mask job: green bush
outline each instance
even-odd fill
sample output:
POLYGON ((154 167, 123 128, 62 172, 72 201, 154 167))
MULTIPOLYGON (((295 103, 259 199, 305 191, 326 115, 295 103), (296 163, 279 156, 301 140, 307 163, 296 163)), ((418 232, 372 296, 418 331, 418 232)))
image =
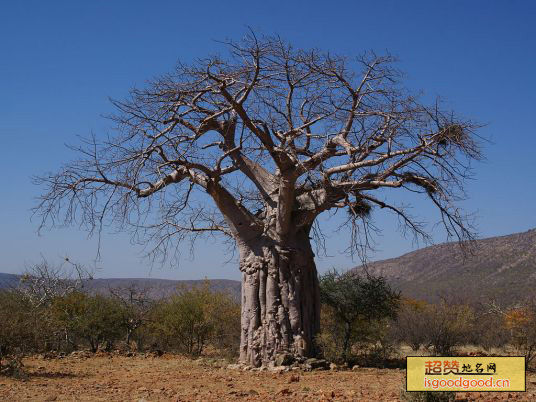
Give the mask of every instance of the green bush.
POLYGON ((331 271, 320 277, 320 291, 322 306, 322 313, 321 332, 317 339, 318 343, 327 359, 340 362, 348 362, 355 358, 354 350, 381 352, 380 354, 387 351, 387 331, 388 319, 395 317, 399 304, 400 298, 398 293, 393 291, 382 277, 361 276, 350 273, 341 274, 335 271, 331 271))
POLYGON ((124 312, 120 305, 111 298, 100 295, 90 295, 79 292, 73 292, 65 296, 55 298, 52 303, 51 308, 53 318, 58 326, 62 329, 68 342, 75 348, 80 340, 87 342, 91 351, 96 352, 103 343, 106 349, 110 349, 113 345, 125 332, 123 325, 124 320, 123 316, 124 312))
POLYGON ((30 325, 31 320, 29 316, 29 311, 26 307, 21 297, 16 292, 0 292, 0 371, 2 368, 2 360, 11 355, 21 351, 31 345, 33 340, 33 336, 32 329, 30 325))
POLYGON ((238 356, 240 343, 241 325, 241 305, 228 294, 223 292, 211 292, 211 297, 210 302, 207 307, 207 316, 212 328, 209 338, 210 345, 214 347, 219 354, 230 358, 238 356))
POLYGON ((166 350, 172 350, 194 356, 200 355, 208 344, 227 349, 228 352, 238 350, 240 314, 238 304, 228 295, 224 293, 211 291, 207 282, 205 285, 188 289, 182 289, 179 294, 173 296, 156 304, 151 315, 151 321, 149 325, 149 331, 160 348, 166 350))
POLYGON ((21 293, 14 290, 8 291, 0 291, 0 372, 21 377, 23 372, 21 359, 25 354, 37 352, 46 347, 52 336, 52 330, 45 309, 40 307, 36 307, 21 293))

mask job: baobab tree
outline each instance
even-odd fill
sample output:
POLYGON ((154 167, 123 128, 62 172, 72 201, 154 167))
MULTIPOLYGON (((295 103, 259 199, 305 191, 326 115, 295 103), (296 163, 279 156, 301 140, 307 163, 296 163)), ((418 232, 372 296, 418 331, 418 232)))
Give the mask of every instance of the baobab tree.
POLYGON ((173 72, 132 91, 125 101, 112 101, 117 111, 112 117, 116 129, 107 138, 94 136, 75 149, 82 156, 54 173, 36 180, 46 187, 36 208, 45 225, 79 223, 94 231, 107 223, 116 223, 153 245, 152 252, 167 253, 170 246, 191 237, 218 232, 233 239, 239 251, 239 266, 242 276, 242 324, 240 361, 253 367, 270 362, 280 352, 309 357, 315 353, 314 338, 319 329, 319 289, 311 240, 317 232, 317 216, 328 210, 346 209, 354 250, 366 245, 369 217, 375 208, 391 212, 416 235, 427 239, 427 229, 396 202, 396 194, 403 190, 421 193, 437 208, 447 234, 465 240, 473 235, 464 216, 456 206, 472 159, 479 157, 474 124, 442 109, 438 102, 428 107, 403 88, 392 57, 367 54, 357 58, 336 56, 316 50, 298 50, 278 38, 257 38, 252 34, 239 42, 226 42, 227 57, 213 56, 188 65, 179 64, 173 72))

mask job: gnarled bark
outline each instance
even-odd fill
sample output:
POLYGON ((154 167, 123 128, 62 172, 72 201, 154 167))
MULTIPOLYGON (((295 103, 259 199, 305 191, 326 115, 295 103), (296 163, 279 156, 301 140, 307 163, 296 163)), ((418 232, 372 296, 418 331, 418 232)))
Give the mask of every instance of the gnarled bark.
POLYGON ((239 245, 240 251, 240 267, 242 274, 242 309, 240 362, 257 367, 272 361, 277 354, 285 352, 298 356, 312 356, 315 352, 314 336, 318 333, 320 309, 318 281, 314 258, 308 235, 304 233, 299 233, 289 241, 287 246, 283 247, 265 239, 260 239, 239 245))

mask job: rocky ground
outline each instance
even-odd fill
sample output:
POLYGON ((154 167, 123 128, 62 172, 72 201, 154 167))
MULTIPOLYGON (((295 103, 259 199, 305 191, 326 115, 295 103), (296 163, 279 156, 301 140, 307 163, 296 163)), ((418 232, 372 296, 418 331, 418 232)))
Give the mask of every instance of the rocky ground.
MULTIPOLYGON (((229 368, 222 362, 203 359, 194 361, 181 357, 169 355, 160 356, 140 355, 131 356, 109 355, 88 356, 82 353, 60 358, 47 358, 40 356, 25 359, 24 364, 30 378, 25 381, 0 376, 0 401, 232 401, 328 401, 335 400, 358 401, 398 401, 406 376, 403 370, 395 369, 358 368, 353 370, 322 370, 304 371, 299 368, 287 371, 246 371, 229 368)), ((458 393, 457 400, 499 401, 508 400, 527 401, 536 400, 536 374, 529 374, 527 380, 528 393, 458 393)))

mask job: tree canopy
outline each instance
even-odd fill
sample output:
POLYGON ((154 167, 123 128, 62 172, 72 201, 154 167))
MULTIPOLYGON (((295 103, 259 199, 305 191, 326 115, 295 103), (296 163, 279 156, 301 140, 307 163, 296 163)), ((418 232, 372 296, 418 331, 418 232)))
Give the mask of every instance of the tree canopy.
POLYGON ((336 208, 348 209, 355 247, 364 244, 356 229, 367 220, 372 208, 383 208, 397 215, 405 227, 426 240, 429 236, 423 225, 398 204, 390 191, 375 191, 381 189, 403 189, 424 194, 437 208, 448 235, 462 240, 471 238, 471 230, 455 203, 463 193, 463 181, 468 176, 471 160, 480 156, 474 133, 476 125, 441 107, 440 103, 425 105, 402 86, 402 75, 394 66, 395 58, 368 53, 356 58, 342 57, 315 49, 305 50, 297 49, 277 37, 258 38, 251 33, 241 42, 225 42, 229 52, 226 57, 212 56, 188 65, 179 64, 174 71, 150 82, 142 89, 133 89, 126 100, 113 102, 118 112, 112 116, 116 130, 108 136, 93 136, 74 148, 81 158, 63 166, 58 172, 36 178, 46 188, 36 209, 46 224, 80 223, 92 231, 111 221, 134 230, 143 241, 153 240, 154 251, 164 251, 189 236, 218 232, 237 238, 267 236, 281 243, 295 230, 311 227, 321 212, 336 208))

